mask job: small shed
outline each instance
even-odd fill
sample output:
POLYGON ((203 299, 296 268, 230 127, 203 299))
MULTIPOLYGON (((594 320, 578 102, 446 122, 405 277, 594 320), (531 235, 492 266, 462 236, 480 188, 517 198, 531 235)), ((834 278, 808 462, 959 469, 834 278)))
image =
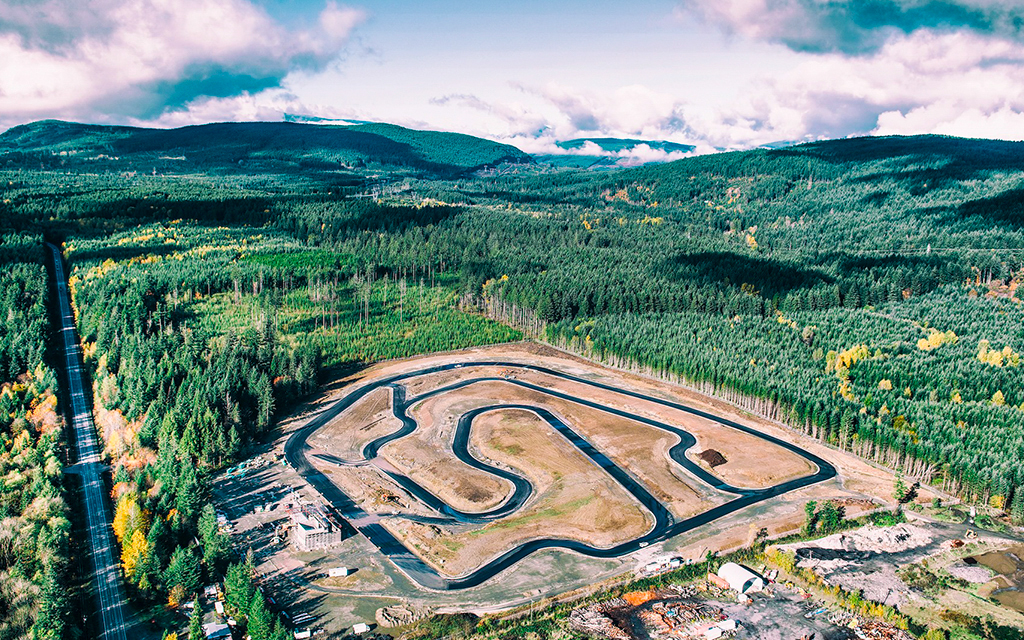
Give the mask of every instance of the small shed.
POLYGON ((362 623, 355 623, 352 628, 353 632, 357 634, 361 634, 370 631, 369 625, 362 623))
POLYGON ((743 594, 762 591, 765 585, 764 579, 753 571, 736 563, 730 562, 721 566, 717 575, 725 580, 729 583, 729 587, 738 593, 743 594))

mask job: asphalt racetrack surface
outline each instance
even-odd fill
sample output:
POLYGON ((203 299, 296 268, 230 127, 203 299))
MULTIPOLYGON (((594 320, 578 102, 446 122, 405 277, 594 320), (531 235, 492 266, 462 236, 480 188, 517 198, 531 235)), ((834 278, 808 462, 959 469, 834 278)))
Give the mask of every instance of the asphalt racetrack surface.
POLYGON ((555 548, 570 550, 590 557, 609 558, 621 556, 709 523, 748 506, 837 476, 832 464, 798 446, 749 427, 689 406, 534 365, 502 361, 478 361, 438 365, 380 379, 354 390, 290 436, 284 447, 286 460, 321 496, 411 579, 427 589, 452 590, 476 587, 536 551, 555 548), (550 411, 542 407, 522 404, 494 404, 472 410, 460 416, 454 436, 453 454, 465 463, 512 482, 513 492, 503 503, 488 512, 470 513, 458 511, 407 476, 388 469, 385 473, 438 516, 407 516, 422 522, 488 522, 515 512, 525 504, 534 491, 528 479, 474 458, 467 449, 473 420, 482 413, 510 408, 532 411, 561 434, 582 453, 598 465, 654 515, 655 525, 643 536, 603 549, 574 540, 551 538, 536 539, 518 545, 467 575, 452 578, 440 574, 417 556, 380 524, 379 516, 366 512, 309 462, 307 439, 367 394, 382 387, 392 387, 394 415, 403 423, 400 429, 364 445, 361 461, 346 461, 326 454, 313 454, 335 464, 358 464, 373 460, 382 446, 415 432, 418 424, 407 415, 408 407, 432 396, 490 380, 508 383, 668 431, 680 438, 668 453, 674 461, 710 487, 735 495, 735 499, 694 516, 679 520, 626 471, 602 453, 550 411), (748 434, 799 455, 817 467, 816 473, 757 490, 731 486, 687 458, 685 452, 696 444, 696 438, 684 429, 626 411, 602 405, 590 400, 518 380, 496 377, 482 377, 465 380, 407 399, 401 381, 425 375, 469 367, 500 367, 525 369, 680 410, 748 434))

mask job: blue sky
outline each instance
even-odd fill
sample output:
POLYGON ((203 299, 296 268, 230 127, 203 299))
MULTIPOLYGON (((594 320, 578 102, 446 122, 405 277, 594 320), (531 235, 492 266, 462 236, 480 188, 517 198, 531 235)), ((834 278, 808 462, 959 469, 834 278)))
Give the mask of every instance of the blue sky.
POLYGON ((368 0, 361 2, 253 0, 0 0, 0 128, 42 118, 163 126, 230 120, 280 120, 284 113, 388 121, 415 127, 455 130, 510 142, 530 151, 552 150, 556 140, 585 136, 628 136, 691 143, 703 150, 748 147, 772 142, 887 133, 933 133, 1024 139, 1024 2, 1000 0, 731 0, 541 1, 368 0))

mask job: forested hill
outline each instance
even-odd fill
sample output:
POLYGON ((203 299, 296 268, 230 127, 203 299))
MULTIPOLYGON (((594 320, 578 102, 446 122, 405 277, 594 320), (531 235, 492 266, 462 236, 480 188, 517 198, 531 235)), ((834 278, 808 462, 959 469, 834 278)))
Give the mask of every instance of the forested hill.
POLYGON ((57 121, 42 121, 12 128, 0 136, 0 166, 81 166, 108 170, 178 172, 201 170, 226 171, 326 171, 401 168, 410 169, 426 177, 457 178, 478 169, 505 163, 532 163, 530 156, 511 146, 456 133, 413 130, 389 124, 365 124, 350 126, 317 125, 283 122, 222 123, 166 129, 92 125, 57 121))
MULTIPOLYGON (((855 453, 1024 522, 1024 144, 934 137, 856 139, 697 157, 657 166, 595 171, 467 172, 476 165, 525 155, 475 138, 371 125, 338 128, 296 124, 212 125, 165 131, 47 123, 18 127, 0 137, 0 230, 8 230, 7 262, 31 262, 0 281, 9 308, 7 369, 9 425, 0 424, 0 457, 50 473, 44 453, 27 457, 24 432, 31 432, 36 453, 52 449, 47 424, 28 430, 51 378, 28 351, 44 323, 45 304, 30 308, 45 286, 43 266, 30 250, 45 236, 63 243, 93 399, 111 457, 118 512, 150 514, 119 533, 127 580, 143 602, 182 602, 208 578, 222 576, 229 554, 208 499, 207 475, 249 454, 254 443, 271 436, 276 417, 332 376, 361 363, 517 339, 521 329, 598 360, 641 366, 729 399, 855 453), (369 199, 335 187, 342 178, 360 182, 379 172, 403 177, 369 199), (358 135, 376 142, 358 148, 358 135)), ((32 480, 9 492, 7 515, 33 520, 42 480, 32 480)), ((61 576, 20 560, 7 567, 0 557, 0 575, 33 575, 43 591, 61 576)), ((0 623, 9 609, 0 590, 0 623)))
POLYGON ((688 237, 729 236, 743 244, 749 234, 759 256, 783 251, 804 255, 854 251, 918 253, 988 249, 1002 251, 1022 248, 1024 220, 1024 143, 934 136, 874 137, 819 142, 781 149, 763 149, 707 155, 615 172, 559 174, 497 184, 505 197, 537 205, 558 202, 588 210, 590 217, 649 215, 687 228, 688 237))

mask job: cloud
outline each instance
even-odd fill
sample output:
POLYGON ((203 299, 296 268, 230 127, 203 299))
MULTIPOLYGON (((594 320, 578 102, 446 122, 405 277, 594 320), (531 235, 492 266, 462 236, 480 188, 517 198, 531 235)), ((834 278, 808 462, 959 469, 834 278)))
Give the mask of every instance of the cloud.
POLYGON ((682 103, 667 94, 654 91, 643 85, 629 85, 606 92, 587 91, 557 83, 534 85, 514 83, 513 87, 523 96, 524 102, 497 102, 486 100, 474 94, 450 94, 432 99, 430 104, 484 116, 483 120, 470 117, 459 118, 459 131, 500 140, 533 154, 598 156, 617 158, 623 166, 647 162, 675 160, 686 156, 677 151, 670 152, 641 145, 618 152, 605 151, 593 143, 570 149, 559 147, 556 142, 583 137, 616 137, 688 143, 689 132, 682 117, 682 103))
POLYGON ((296 70, 320 70, 337 58, 353 29, 365 18, 363 12, 328 1, 314 22, 298 28, 286 28, 249 0, 43 0, 6 0, 0 7, 0 119, 10 124, 38 118, 53 117, 110 121, 129 119, 154 119, 205 99, 252 95, 281 86, 285 76, 296 70))
POLYGON ((689 126, 714 145, 736 148, 754 146, 771 142, 844 137, 854 135, 939 133, 1021 139, 1024 102, 1024 44, 970 32, 943 33, 926 30, 895 38, 874 54, 852 57, 837 53, 809 56, 792 68, 751 87, 745 98, 719 109, 687 107, 682 110, 689 126))
POLYGON ((558 118, 553 128, 564 130, 567 137, 587 135, 641 136, 648 137, 655 132, 661 136, 683 132, 686 128, 681 113, 681 102, 672 96, 652 90, 644 85, 628 85, 603 93, 588 92, 556 83, 550 83, 540 86, 518 85, 521 91, 541 98, 557 110, 558 118))
POLYGON ((680 0, 676 13, 681 16, 692 16, 730 32, 754 39, 780 43, 796 51, 817 52, 843 52, 849 54, 862 54, 876 52, 894 37, 911 34, 923 29, 945 32, 968 31, 1013 40, 1024 40, 1024 6, 1013 0, 680 0))
POLYGON ((500 103, 485 100, 474 94, 461 93, 446 95, 430 99, 430 104, 443 107, 451 107, 464 109, 484 115, 489 121, 489 126, 476 132, 507 137, 514 136, 539 136, 549 128, 549 123, 543 115, 520 104, 512 103, 500 103))

